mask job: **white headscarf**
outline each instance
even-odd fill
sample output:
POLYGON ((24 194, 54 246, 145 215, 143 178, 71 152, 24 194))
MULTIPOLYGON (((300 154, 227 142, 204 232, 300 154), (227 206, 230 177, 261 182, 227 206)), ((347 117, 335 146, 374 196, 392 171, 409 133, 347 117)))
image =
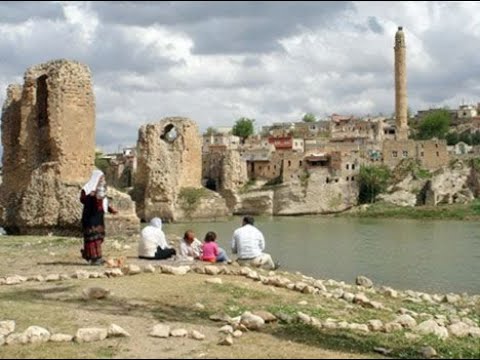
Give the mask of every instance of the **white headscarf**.
POLYGON ((162 227, 162 220, 160 218, 156 217, 154 218, 150 221, 150 225, 160 229, 161 231, 162 227))
MULTIPOLYGON (((89 195, 92 191, 96 191, 100 178, 105 175, 104 174, 101 170, 95 169, 92 173, 90 180, 86 183, 82 189, 86 193, 84 194, 89 195)), ((103 208, 105 212, 108 212, 108 200, 106 196, 103 200, 103 208)))

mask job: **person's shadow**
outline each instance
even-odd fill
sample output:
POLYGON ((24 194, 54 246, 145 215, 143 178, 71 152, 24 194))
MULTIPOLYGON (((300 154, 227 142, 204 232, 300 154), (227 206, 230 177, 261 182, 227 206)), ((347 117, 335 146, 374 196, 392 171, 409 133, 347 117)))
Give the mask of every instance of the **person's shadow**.
POLYGON ((50 266, 90 266, 88 263, 84 262, 70 262, 60 261, 57 261, 53 262, 41 262, 37 263, 37 265, 50 266))

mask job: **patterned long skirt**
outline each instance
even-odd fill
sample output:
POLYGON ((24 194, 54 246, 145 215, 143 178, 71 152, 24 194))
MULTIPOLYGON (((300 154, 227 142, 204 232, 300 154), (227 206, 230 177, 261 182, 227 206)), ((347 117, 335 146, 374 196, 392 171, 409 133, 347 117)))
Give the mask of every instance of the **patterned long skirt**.
POLYGON ((104 240, 105 234, 105 230, 103 225, 97 225, 84 229, 84 248, 82 254, 83 258, 88 261, 92 260, 96 260, 102 258, 102 249, 101 247, 104 240))

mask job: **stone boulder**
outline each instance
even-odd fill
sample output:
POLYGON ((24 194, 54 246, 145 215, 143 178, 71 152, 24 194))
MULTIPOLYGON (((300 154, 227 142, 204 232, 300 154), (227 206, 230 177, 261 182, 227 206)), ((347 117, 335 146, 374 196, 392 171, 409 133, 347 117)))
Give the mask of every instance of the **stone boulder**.
POLYGON ((49 331, 43 328, 36 326, 30 326, 24 333, 24 335, 29 343, 35 344, 36 343, 44 343, 49 341, 50 337, 51 336, 49 331))
POLYGON ((79 343, 86 343, 93 342, 102 341, 106 339, 108 335, 108 331, 107 329, 97 328, 83 328, 78 330, 75 337, 75 341, 79 343))
POLYGON ((0 321, 0 336, 5 336, 5 337, 9 335, 15 331, 16 325, 15 321, 11 320, 6 320, 8 321, 0 321))

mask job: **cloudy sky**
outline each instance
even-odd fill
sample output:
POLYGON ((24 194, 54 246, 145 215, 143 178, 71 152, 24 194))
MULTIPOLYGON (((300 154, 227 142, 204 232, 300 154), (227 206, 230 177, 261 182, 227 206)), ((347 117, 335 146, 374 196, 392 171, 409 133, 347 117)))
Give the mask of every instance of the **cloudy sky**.
POLYGON ((413 110, 442 105, 455 107, 463 101, 473 103, 480 102, 480 54, 477 47, 480 42, 480 4, 475 2, 169 2, 10 2, 0 2, 0 102, 4 100, 6 86, 10 83, 21 83, 25 69, 35 64, 58 58, 74 59, 87 64, 92 71, 97 105, 97 143, 107 151, 115 150, 120 145, 136 144, 138 126, 169 116, 186 116, 197 121, 202 130, 209 126, 228 126, 241 116, 255 118, 258 127, 275 121, 297 121, 306 112, 312 112, 321 118, 330 113, 377 114, 392 114, 394 107, 393 78, 393 41, 397 26, 402 25, 406 34, 409 104, 413 110))

